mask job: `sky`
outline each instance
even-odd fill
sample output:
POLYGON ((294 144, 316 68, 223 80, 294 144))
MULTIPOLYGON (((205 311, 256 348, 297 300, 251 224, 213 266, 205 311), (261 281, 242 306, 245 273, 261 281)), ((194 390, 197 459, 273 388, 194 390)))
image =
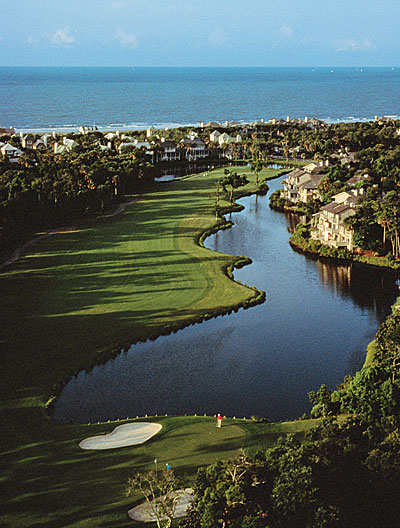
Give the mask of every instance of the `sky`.
POLYGON ((1 11, 0 24, 0 66, 337 66, 400 66, 400 0, 65 0, 61 1, 53 0, 0 0, 1 11))

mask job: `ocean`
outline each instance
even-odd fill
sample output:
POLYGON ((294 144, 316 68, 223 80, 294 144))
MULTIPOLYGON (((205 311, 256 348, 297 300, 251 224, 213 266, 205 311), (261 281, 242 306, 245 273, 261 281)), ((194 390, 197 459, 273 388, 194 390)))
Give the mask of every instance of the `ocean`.
POLYGON ((400 116, 400 68, 234 68, 86 67, 0 67, 0 127, 12 126, 18 130, 34 131, 75 130, 81 125, 96 125, 102 130, 131 129, 144 129, 151 125, 158 127, 194 126, 207 121, 230 121, 249 122, 263 118, 314 117, 330 122, 373 120, 375 115, 400 116))

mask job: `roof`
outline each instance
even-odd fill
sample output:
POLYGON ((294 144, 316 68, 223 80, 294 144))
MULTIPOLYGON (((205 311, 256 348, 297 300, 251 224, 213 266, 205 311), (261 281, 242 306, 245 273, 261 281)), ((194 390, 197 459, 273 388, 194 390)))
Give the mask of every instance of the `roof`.
POLYGON ((342 203, 331 202, 320 209, 323 211, 329 212, 334 214, 338 214, 348 209, 352 209, 354 212, 354 207, 351 207, 350 205, 342 203))
POLYGON ((346 181, 346 184, 350 185, 354 185, 356 184, 364 181, 368 178, 368 174, 356 174, 354 175, 346 181))
POLYGON ((163 149, 170 148, 176 148, 176 146, 175 142, 169 140, 165 140, 157 143, 157 146, 163 148, 163 149))
POLYGON ((295 169, 286 175, 286 178, 298 178, 305 174, 306 174, 305 171, 299 168, 297 168, 295 169))
POLYGON ((306 181, 298 185, 298 188, 307 189, 317 189, 323 177, 323 175, 315 174, 311 174, 309 179, 306 181))
POLYGON ((7 151, 9 152, 13 151, 17 153, 18 152, 20 152, 22 155, 22 151, 16 147, 8 143, 6 143, 2 148, 1 146, 1 150, 5 152, 7 151))

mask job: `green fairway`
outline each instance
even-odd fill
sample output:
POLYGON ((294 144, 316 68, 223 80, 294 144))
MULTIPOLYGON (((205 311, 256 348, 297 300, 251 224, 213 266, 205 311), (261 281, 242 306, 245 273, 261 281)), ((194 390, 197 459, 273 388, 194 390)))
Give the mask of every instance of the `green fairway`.
MULTIPOLYGON (((307 422, 276 426, 227 422, 217 437, 213 418, 162 418, 163 430, 144 446, 101 452, 81 451, 78 442, 86 437, 110 431, 115 424, 77 425, 56 424, 48 418, 44 403, 72 375, 110 357, 124 345, 176 329, 207 314, 238 307, 256 295, 254 291, 232 281, 223 270, 238 259, 231 256, 213 252, 199 246, 197 240, 201 233, 215 226, 215 183, 223 174, 223 168, 204 176, 194 176, 177 182, 161 184, 153 191, 140 197, 121 214, 47 238, 30 247, 18 262, 0 273, 1 367, 2 371, 1 400, 2 475, 3 503, 1 522, 10 527, 37 526, 132 526, 125 514, 135 500, 123 496, 125 483, 133 468, 150 469, 154 458, 167 461, 180 473, 193 477, 197 467, 234 454, 242 447, 266 446, 288 430, 299 431, 311 425, 307 422)), ((254 177, 247 167, 239 167, 238 172, 246 172, 252 183, 243 192, 255 191, 254 177)), ((260 178, 272 177, 280 171, 263 171, 260 178)))

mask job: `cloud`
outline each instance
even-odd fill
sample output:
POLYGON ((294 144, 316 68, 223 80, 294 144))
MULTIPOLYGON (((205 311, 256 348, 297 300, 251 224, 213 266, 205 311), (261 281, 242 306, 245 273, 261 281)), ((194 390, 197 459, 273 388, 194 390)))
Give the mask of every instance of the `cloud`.
POLYGON ((337 41, 335 46, 335 50, 339 52, 348 51, 356 52, 357 51, 372 51, 377 49, 376 44, 367 36, 364 40, 348 39, 342 39, 337 41))
POLYGON ((283 24, 278 30, 280 35, 286 38, 293 39, 293 31, 292 27, 288 26, 287 24, 283 24))
POLYGON ((216 27, 209 35, 207 39, 208 45, 215 48, 222 46, 230 46, 233 42, 233 38, 226 32, 220 27, 216 27))
POLYGON ((115 37, 120 43, 123 47, 130 49, 134 49, 138 46, 138 42, 136 36, 132 33, 127 33, 119 29, 115 37))
POLYGON ((69 26, 66 26, 62 29, 60 29, 55 32, 50 38, 51 42, 56 45, 61 44, 65 44, 69 45, 75 43, 75 38, 71 33, 69 26))

